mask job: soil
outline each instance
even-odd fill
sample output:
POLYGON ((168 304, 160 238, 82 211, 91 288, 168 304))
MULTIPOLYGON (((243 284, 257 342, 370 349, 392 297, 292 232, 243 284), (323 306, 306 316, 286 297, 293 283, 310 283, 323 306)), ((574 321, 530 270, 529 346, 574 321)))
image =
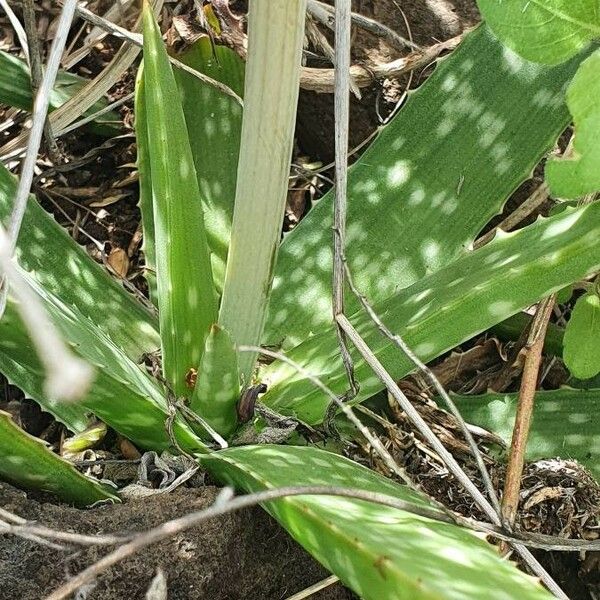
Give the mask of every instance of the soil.
MULTIPOLYGON (((176 537, 167 543, 152 546, 103 574, 81 597, 87 600, 142 600, 159 566, 168 580, 169 600, 209 599, 214 600, 271 600, 284 599, 329 576, 328 572, 297 544, 259 507, 219 517, 176 537)), ((29 499, 24 493, 0 482, 0 506, 13 513, 55 529, 88 534, 127 533, 142 531, 168 520, 209 506, 214 502, 218 489, 214 487, 178 489, 170 494, 158 494, 118 505, 108 505, 84 511, 63 505, 56 505, 29 499)), ((63 551, 52 549, 23 538, 5 535, 0 537, 0 596, 5 600, 39 600, 55 589, 68 578, 100 558, 114 547, 70 548, 63 551)), ((356 597, 339 583, 331 586, 312 596, 316 600, 349 600, 356 597)))

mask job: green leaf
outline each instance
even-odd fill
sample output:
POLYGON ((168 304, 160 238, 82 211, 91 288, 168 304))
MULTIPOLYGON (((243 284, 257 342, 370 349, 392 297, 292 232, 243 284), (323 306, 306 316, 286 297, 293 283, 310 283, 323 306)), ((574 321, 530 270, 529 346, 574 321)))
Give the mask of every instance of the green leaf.
MULTIPOLYGON (((501 235, 489 244, 455 261, 443 269, 375 305, 375 310, 391 330, 400 334, 411 348, 426 362, 443 353, 572 282, 579 280, 600 268, 600 204, 593 204, 580 209, 567 211, 549 219, 543 219, 518 232, 501 235)), ((292 414, 311 424, 320 423, 325 413, 329 399, 292 368, 277 361, 264 368, 260 378, 270 386, 262 401, 284 414, 292 414)), ((338 394, 344 394, 348 382, 341 361, 335 332, 332 326, 291 350, 288 355, 310 372, 318 376, 338 394)), ((362 311, 351 316, 351 320, 375 354, 396 380, 405 376, 415 368, 388 339, 382 336, 362 311)), ((359 402, 382 389, 382 385, 362 359, 355 352, 355 373, 360 384, 359 402)))
POLYGON ((8 413, 0 411, 0 477, 23 488, 52 494, 67 502, 71 502, 80 506, 88 506, 100 501, 118 501, 118 497, 114 491, 96 481, 77 472, 74 467, 49 450, 42 441, 26 433, 14 423, 8 413))
MULTIPOLYGON (((357 500, 328 496, 297 496, 271 502, 264 506, 299 543, 364 600, 418 600, 479 598, 502 599, 543 599, 552 597, 536 581, 499 556, 494 548, 469 531, 407 512, 357 500)), ((248 492, 293 485, 331 485, 380 493, 422 507, 428 505, 425 498, 345 458, 311 447, 264 446, 234 448, 200 459, 214 476, 248 492)))
POLYGON ((582 63, 567 92, 567 103, 573 116, 576 129, 573 146, 573 155, 562 159, 554 158, 546 164, 546 178, 553 194, 558 197, 571 199, 595 192, 600 190, 600 101, 600 50, 599 50, 582 63))
MULTIPOLYGON (((415 92, 350 171, 348 189, 347 259, 358 288, 373 302, 381 301, 467 254, 473 241, 494 215, 500 212, 506 199, 528 177, 543 154, 551 148, 570 119, 564 100, 564 88, 573 75, 580 59, 554 68, 529 63, 508 52, 483 26, 468 35, 454 53, 439 63, 431 77, 415 92)), ((283 241, 278 260, 264 343, 292 346, 331 323, 332 194, 327 194, 283 241)), ((358 303, 347 293, 349 315, 358 309, 358 303)))
MULTIPOLYGON (((6 52, 0 50, 0 103, 24 110, 32 111, 33 100, 29 70, 28 66, 25 61, 6 52)), ((49 111, 56 109, 80 91, 88 81, 83 78, 65 71, 59 71, 57 77, 55 86, 50 95, 49 111)), ((101 135, 115 135, 119 132, 121 119, 117 113, 111 111, 100 116, 87 126, 94 132, 101 135)), ((109 103, 104 99, 95 103, 83 116, 88 116, 106 107, 109 103)))
MULTIPOLYGON (((492 333, 496 335, 503 341, 517 341, 531 322, 532 316, 523 312, 519 312, 491 328, 492 333)), ((553 323, 549 323, 544 341, 544 352, 558 357, 562 356, 563 350, 563 343, 564 329, 553 323)), ((568 288, 564 288, 557 293, 559 294, 568 288)))
POLYGON ((205 420, 220 434, 227 439, 237 427, 237 414, 236 407, 240 394, 240 385, 237 361, 237 351, 227 331, 214 324, 211 328, 197 374, 197 380, 190 403, 190 408, 205 420))
POLYGON ((565 331, 563 356, 565 363, 572 375, 580 379, 589 379, 600 372, 600 297, 593 291, 586 294, 578 299, 572 312, 565 331))
POLYGON ((187 371, 198 366, 210 327, 217 319, 217 304, 204 225, 200 193, 179 94, 163 41, 151 9, 147 4, 144 9, 144 93, 153 197, 154 230, 163 370, 176 395, 187 395, 186 378, 187 371))
MULTIPOLYGON (((174 74, 179 89, 202 200, 207 240, 210 247, 214 281, 218 290, 222 289, 230 237, 236 186, 242 119, 242 107, 236 100, 209 84, 180 69, 175 69, 174 74)), ((178 58, 181 62, 210 77, 225 84, 241 97, 243 93, 244 81, 244 62, 234 51, 223 46, 213 46, 207 37, 200 39, 178 58)))
MULTIPOLYGON (((154 351, 161 345, 155 319, 146 309, 99 265, 94 262, 82 247, 57 224, 52 217, 41 208, 34 197, 30 196, 24 217, 15 254, 21 268, 41 286, 67 306, 74 306, 85 317, 102 323, 104 334, 136 361, 145 353, 154 351)), ((17 183, 15 178, 0 164, 0 219, 6 224, 10 216, 17 183)))
MULTIPOLYGON (((563 388, 558 390, 536 392, 534 414, 527 445, 526 459, 530 461, 558 456, 564 459, 575 459, 588 468, 600 482, 600 424, 597 416, 600 403, 600 390, 579 390, 563 388)), ((466 421, 490 430, 504 439, 507 445, 511 441, 518 398, 518 394, 487 394, 479 396, 453 396, 453 399, 466 421)))
POLYGON ((486 23, 504 43, 527 59, 548 64, 556 64, 564 61, 577 53, 591 41, 600 37, 600 7, 597 0, 478 0, 479 8, 486 23))
MULTIPOLYGON (((135 363, 105 335, 102 329, 79 312, 76 308, 67 306, 37 284, 27 273, 23 273, 40 297, 48 314, 74 352, 96 367, 96 377, 87 395, 77 404, 58 403, 46 396, 43 385, 45 373, 11 298, 0 324, 0 370, 9 380, 76 433, 85 429, 88 424, 87 413, 91 412, 106 423, 144 449, 171 450, 173 445, 166 431, 165 424, 169 415, 164 392, 155 380, 145 373, 142 366, 135 363)), ((175 419, 174 432, 183 447, 196 451, 202 451, 203 445, 188 426, 181 419, 175 419)))
POLYGON ((146 111, 145 88, 143 74, 143 62, 138 71, 135 87, 135 125, 137 152, 137 165, 139 176, 139 204, 143 234, 144 274, 147 283, 150 300, 156 306, 158 302, 158 296, 156 274, 156 262, 153 196, 151 173, 151 162, 148 138, 148 123, 146 111))

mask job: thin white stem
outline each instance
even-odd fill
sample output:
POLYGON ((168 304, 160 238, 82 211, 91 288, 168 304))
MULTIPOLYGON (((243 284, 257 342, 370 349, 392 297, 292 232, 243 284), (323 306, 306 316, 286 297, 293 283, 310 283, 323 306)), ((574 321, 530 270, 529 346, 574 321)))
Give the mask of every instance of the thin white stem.
POLYGON ((88 389, 93 377, 93 369, 85 362, 71 353, 63 341, 59 333, 47 315, 38 296, 21 275, 12 259, 12 250, 8 236, 4 228, 0 225, 0 270, 10 285, 17 301, 16 306, 32 340, 46 373, 44 386, 46 395, 52 399, 70 401, 80 398, 88 389))
POLYGON ((343 330, 335 321, 337 315, 344 314, 345 241, 347 203, 347 175, 348 165, 347 161, 349 132, 349 107, 351 40, 351 0, 335 0, 335 90, 334 94, 335 116, 335 183, 333 239, 333 259, 332 296, 333 316, 342 359, 350 385, 350 397, 354 397, 358 390, 354 375, 354 368, 343 330))
MULTIPOLYGON (((61 59, 76 6, 76 0, 65 0, 49 55, 48 62, 40 87, 34 99, 32 123, 26 154, 23 161, 8 230, 10 256, 14 253, 33 179, 35 166, 41 143, 49 105, 50 94, 54 86, 61 59)), ((4 312, 8 291, 6 281, 0 292, 0 319, 4 312)))
POLYGON ((27 39, 26 33, 20 21, 6 0, 0 0, 0 6, 5 12, 16 34, 27 62, 30 63, 27 39))

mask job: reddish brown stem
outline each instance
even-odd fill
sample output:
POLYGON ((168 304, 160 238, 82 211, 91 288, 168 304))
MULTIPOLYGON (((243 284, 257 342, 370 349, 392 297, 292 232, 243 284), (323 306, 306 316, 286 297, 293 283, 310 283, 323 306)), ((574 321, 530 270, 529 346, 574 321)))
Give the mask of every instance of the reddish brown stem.
POLYGON ((524 464, 525 453, 534 406, 534 401, 546 331, 555 301, 554 294, 538 304, 526 348, 526 354, 510 451, 502 501, 502 513, 505 523, 512 527, 515 521, 518 505, 521 480, 524 464))

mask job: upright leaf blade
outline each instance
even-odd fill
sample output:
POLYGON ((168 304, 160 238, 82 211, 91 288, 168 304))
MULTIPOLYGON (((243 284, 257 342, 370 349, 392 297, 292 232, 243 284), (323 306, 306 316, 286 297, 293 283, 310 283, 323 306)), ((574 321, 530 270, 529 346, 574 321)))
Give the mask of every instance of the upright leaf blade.
MULTIPOLYGON (((271 502, 264 507, 316 558, 365 600, 418 600, 479 598, 502 599, 548 599, 552 597, 540 584, 500 557, 494 549, 472 533, 450 524, 438 522, 406 512, 355 500, 323 496, 297 496, 271 502)), ((428 505, 426 499, 402 486, 398 485, 347 459, 312 447, 265 446, 233 448, 201 459, 203 464, 218 478, 248 492, 293 485, 332 485, 376 492, 420 506, 428 505)))
POLYGON ((238 370, 237 351, 227 331, 214 324, 211 329, 206 341, 206 346, 197 373, 197 380, 190 403, 190 408, 203 418, 223 437, 228 438, 237 427, 237 416, 236 407, 240 392, 240 383, 238 370))
MULTIPOLYGON (((568 124, 570 118, 564 102, 564 89, 575 71, 580 58, 554 69, 526 62, 508 50, 483 26, 468 35, 449 57, 441 61, 427 81, 408 100, 350 171, 348 185, 347 258, 357 286, 374 303, 382 300, 451 263, 467 252, 473 241, 521 182, 530 177, 532 169, 568 124)), ((282 242, 263 343, 293 346, 331 322, 331 253, 332 196, 329 192, 282 242)), ((348 314, 358 309, 358 303, 347 294, 348 314)))
MULTIPOLYGON (((223 93, 215 87, 180 69, 176 69, 174 73, 180 93, 202 201, 207 239, 210 247, 214 281, 217 289, 222 290, 231 233, 231 227, 235 197, 242 122, 242 106, 233 98, 223 93)), ((223 46, 212 46, 210 40, 206 37, 200 39, 178 58, 187 65, 225 84, 240 96, 244 93, 244 61, 232 50, 223 46)))
POLYGON ((0 477, 21 487, 32 490, 50 493, 67 502, 82 506, 88 506, 99 501, 118 501, 118 495, 108 487, 77 472, 74 467, 50 451, 41 440, 26 433, 14 423, 8 413, 0 411, 0 477))
MULTIPOLYGON (((260 343, 265 321, 283 220, 294 134, 306 6, 306 0, 271 0, 271 2, 256 2, 249 5, 249 36, 245 88, 245 103, 231 247, 229 253, 218 323, 229 331, 236 344, 256 345, 260 343)), ((257 355, 247 351, 239 357, 239 367, 244 386, 249 384, 257 355)))
POLYGON ((210 326, 217 318, 217 304, 204 225, 201 199, 180 99, 175 80, 159 30, 150 8, 147 4, 144 8, 144 76, 146 112, 153 204, 157 281, 163 367, 165 375, 177 395, 187 394, 185 377, 188 371, 198 366, 210 326))

